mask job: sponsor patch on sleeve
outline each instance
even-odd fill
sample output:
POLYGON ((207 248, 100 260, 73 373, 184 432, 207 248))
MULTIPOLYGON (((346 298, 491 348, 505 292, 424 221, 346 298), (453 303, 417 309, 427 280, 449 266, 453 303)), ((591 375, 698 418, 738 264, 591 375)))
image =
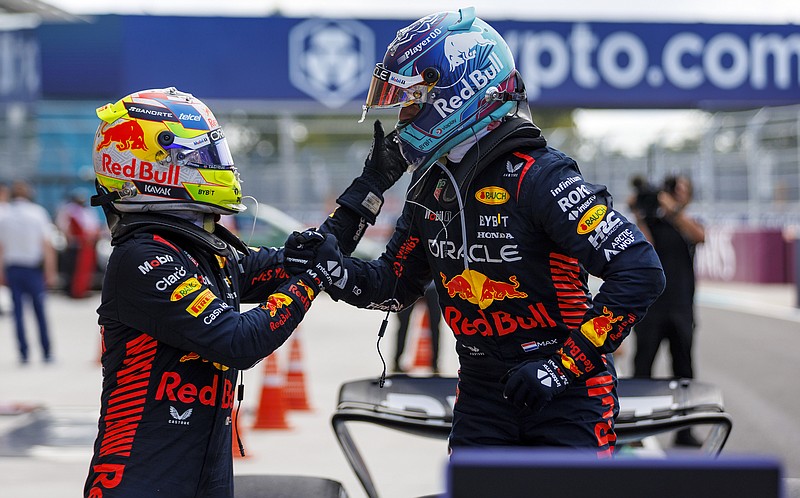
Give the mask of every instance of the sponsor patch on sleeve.
POLYGON ((216 297, 211 290, 206 289, 198 295, 186 309, 188 313, 197 318, 210 304, 216 297))
POLYGON ((202 288, 202 284, 195 277, 191 277, 180 284, 175 289, 170 297, 170 301, 177 301, 197 291, 202 288))

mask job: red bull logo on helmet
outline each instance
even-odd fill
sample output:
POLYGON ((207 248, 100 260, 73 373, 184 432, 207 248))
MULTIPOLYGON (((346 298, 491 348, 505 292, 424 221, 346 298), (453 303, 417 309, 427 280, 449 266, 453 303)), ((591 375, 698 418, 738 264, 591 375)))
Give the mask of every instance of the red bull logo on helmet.
POLYGON ((623 320, 624 316, 615 316, 605 305, 603 308, 603 315, 595 317, 588 321, 582 324, 580 329, 582 334, 595 346, 600 347, 605 343, 608 333, 612 330, 613 324, 623 320))
POLYGON ((96 148, 97 151, 109 147, 112 143, 116 143, 117 151, 135 150, 133 149, 148 150, 145 143, 144 134, 140 124, 134 120, 127 120, 111 127, 100 130, 103 138, 96 148))
POLYGON ((515 275, 511 275, 508 282, 492 280, 482 273, 468 269, 448 280, 445 274, 440 272, 443 285, 452 299, 457 296, 484 309, 488 307, 496 300, 519 298, 528 298, 527 293, 518 291, 519 283, 515 275))
POLYGON ((275 317, 278 309, 288 306, 293 302, 292 298, 285 294, 281 293, 274 293, 269 296, 266 301, 261 307, 264 309, 268 310, 271 317, 275 317))
POLYGON ((490 45, 493 46, 497 43, 493 40, 484 38, 482 32, 473 31, 468 32, 448 35, 444 43, 444 53, 449 63, 450 71, 455 71, 458 67, 475 58, 477 54, 477 47, 490 45))
POLYGON ((153 182, 160 185, 170 185, 177 186, 181 184, 180 178, 181 172, 181 167, 170 163, 166 171, 157 164, 142 160, 138 161, 134 158, 130 158, 130 163, 121 164, 115 161, 113 157, 107 153, 103 153, 101 157, 102 170, 104 174, 107 174, 117 178, 122 177, 134 180, 139 180, 149 182, 153 182))

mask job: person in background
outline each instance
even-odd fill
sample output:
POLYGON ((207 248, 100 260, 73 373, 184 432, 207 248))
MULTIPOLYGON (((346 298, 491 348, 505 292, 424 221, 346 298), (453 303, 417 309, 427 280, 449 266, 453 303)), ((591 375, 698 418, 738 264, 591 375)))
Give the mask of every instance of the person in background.
MULTIPOLYGON (((425 301, 419 304, 426 306, 428 315, 428 326, 431 342, 431 350, 430 367, 433 374, 438 374, 439 370, 438 359, 439 359, 440 327, 441 313, 438 303, 438 297, 435 285, 431 283, 426 287, 423 299, 425 301)), ((405 350, 406 343, 411 317, 415 306, 408 306, 396 314, 397 318, 396 345, 393 361, 393 371, 397 373, 402 373, 406 371, 401 365, 402 356, 405 350)))
MULTIPOLYGON (((431 280, 435 283, 444 320, 454 332, 459 363, 458 385, 449 447, 453 453, 470 446, 555 446, 587 449, 602 457, 613 455, 616 438, 613 425, 619 408, 612 355, 663 289, 664 276, 655 251, 635 225, 614 209, 607 187, 586 182, 573 158, 549 146, 530 116, 525 89, 508 44, 489 24, 476 17, 472 7, 455 12, 439 12, 426 16, 399 31, 374 71, 364 108, 399 108, 393 138, 413 174, 404 207, 383 255, 371 262, 345 256, 335 284, 325 288, 331 297, 361 308, 399 311, 420 299, 431 280), (594 297, 587 285, 588 271, 605 281, 594 297)), ((293 275, 319 270, 301 262, 306 250, 286 240, 286 269, 293 275)))
POLYGON ((59 229, 66 239, 66 246, 63 252, 60 264, 64 277, 63 285, 68 295, 73 298, 84 298, 91 289, 97 264, 96 253, 95 249, 100 231, 100 221, 95 209, 87 206, 87 192, 83 189, 75 189, 69 193, 67 200, 59 209, 56 215, 56 224, 59 229))
POLYGON ((30 355, 25 326, 25 314, 26 300, 30 300, 36 318, 43 362, 50 362, 54 359, 45 304, 48 285, 53 288, 57 282, 57 271, 56 254, 52 241, 55 228, 47 211, 33 201, 33 190, 27 182, 19 180, 12 183, 10 191, 11 201, 0 219, 0 257, 4 270, 3 278, 11 293, 19 353, 19 359, 22 364, 28 364, 30 355))
MULTIPOLYGON (((653 304, 646 317, 634 327, 636 349, 634 357, 634 377, 648 378, 652 377, 653 364, 662 343, 667 340, 669 347, 672 373, 675 378, 694 378, 692 351, 695 326, 694 299, 696 279, 694 269, 695 247, 705 241, 704 226, 686 212, 693 198, 693 187, 689 178, 683 175, 667 176, 659 188, 650 187, 642 178, 634 178, 632 183, 637 193, 629 203, 640 227, 654 247, 662 264, 666 278, 666 289, 653 304)), ((699 442, 688 428, 676 433, 676 444, 687 446, 700 446, 699 442)))

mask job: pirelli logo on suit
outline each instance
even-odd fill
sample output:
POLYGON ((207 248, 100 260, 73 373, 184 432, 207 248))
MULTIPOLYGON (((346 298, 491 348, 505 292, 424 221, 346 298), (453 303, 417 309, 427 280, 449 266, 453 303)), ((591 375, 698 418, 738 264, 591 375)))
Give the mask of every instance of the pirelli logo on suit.
POLYGON ((211 290, 206 289, 198 295, 186 309, 189 314, 197 318, 201 313, 205 311, 206 309, 215 298, 216 297, 211 290))

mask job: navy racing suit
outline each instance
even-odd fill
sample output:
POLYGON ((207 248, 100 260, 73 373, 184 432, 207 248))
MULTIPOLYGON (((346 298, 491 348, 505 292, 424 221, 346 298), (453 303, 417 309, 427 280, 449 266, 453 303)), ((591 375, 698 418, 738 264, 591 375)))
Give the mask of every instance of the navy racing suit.
POLYGON ((346 258, 348 280, 343 289, 327 289, 333 297, 363 308, 398 311, 422 296, 426 283, 434 280, 443 317, 455 335, 459 364, 459 386, 450 446, 479 445, 552 445, 596 448, 599 453, 611 453, 614 443, 613 420, 618 411, 615 374, 610 357, 664 287, 664 278, 658 257, 637 227, 612 207, 612 198, 604 186, 586 182, 574 160, 548 145, 537 128, 527 120, 512 117, 479 141, 449 175, 438 164, 412 178, 407 202, 382 257, 369 262, 346 258), (576 380, 540 412, 517 408, 504 398, 502 378, 508 370, 526 360, 555 356, 576 380), (604 281, 594 299, 587 286, 589 272, 604 281))
POLYGON ((249 249, 219 224, 213 234, 173 216, 124 215, 113 233, 113 250, 107 267, 98 314, 102 337, 103 382, 98 435, 84 492, 87 497, 138 497, 160 495, 171 497, 233 497, 232 439, 232 416, 238 370, 250 368, 284 343, 303 318, 318 290, 309 277, 290 277, 283 268, 283 250, 267 248, 249 249), (262 303, 241 314, 240 303, 262 303))

